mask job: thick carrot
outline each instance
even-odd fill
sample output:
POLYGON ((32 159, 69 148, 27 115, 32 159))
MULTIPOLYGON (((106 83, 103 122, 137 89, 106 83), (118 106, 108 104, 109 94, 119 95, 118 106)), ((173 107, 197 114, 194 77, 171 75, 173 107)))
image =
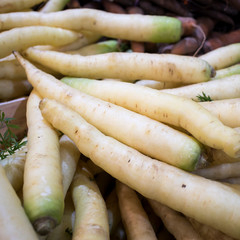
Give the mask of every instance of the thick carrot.
POLYGON ((150 156, 177 166, 186 170, 194 169, 206 164, 206 159, 204 158, 202 146, 198 141, 190 136, 152 119, 124 108, 92 96, 88 95, 73 88, 51 76, 41 71, 18 54, 18 59, 20 60, 27 72, 29 82, 40 92, 42 96, 57 99, 80 113, 92 124, 106 134, 115 138, 129 145, 150 156), (85 108, 81 106, 89 106, 85 108), (119 115, 121 115, 121 119, 119 119, 119 115))
POLYGON ((15 191, 11 185, 8 179, 2 166, 0 164, 0 189, 1 187, 0 196, 0 237, 1 239, 16 240, 16 239, 23 240, 37 240, 38 238, 27 216, 15 191))
POLYGON ((23 198, 24 209, 37 232, 41 235, 46 235, 60 223, 63 214, 64 206, 64 199, 62 179, 59 145, 59 139, 57 131, 43 118, 38 107, 41 97, 34 89, 30 95, 27 103, 28 147, 28 151, 25 164, 24 173, 23 198))
POLYGON ((146 197, 160 202, 177 211, 179 211, 188 216, 193 217, 200 222, 207 224, 228 234, 236 239, 240 239, 239 227, 240 209, 240 196, 239 192, 223 184, 194 175, 167 164, 148 157, 110 137, 104 135, 94 127, 86 122, 79 114, 54 100, 44 99, 40 104, 40 108, 43 115, 55 128, 61 131, 73 140, 81 152, 114 177, 146 197))
POLYGON ((11 0, 1 0, 0 5, 0 13, 11 12, 19 11, 27 9, 32 7, 42 2, 48 1, 46 0, 17 0, 19 1, 11 0))
POLYGON ((166 123, 185 129, 197 139, 204 144, 217 149, 222 149, 231 156, 236 157, 240 155, 240 134, 231 128, 226 126, 216 117, 199 104, 187 98, 165 93, 173 91, 176 89, 171 89, 157 90, 130 83, 115 81, 99 81, 91 79, 68 78, 64 78, 63 81, 71 86, 75 87, 81 91, 91 95, 116 104, 154 119, 166 123))
POLYGON ((64 196, 66 196, 68 189, 72 181, 74 174, 76 170, 78 161, 80 157, 80 153, 76 146, 72 141, 73 140, 69 139, 66 135, 63 135, 60 139, 59 143, 60 147, 60 156, 62 164, 61 164, 63 183, 63 190, 64 196))
POLYGON ((135 41, 154 42, 176 42, 181 38, 182 30, 181 22, 177 18, 164 16, 131 15, 127 14, 117 14, 99 10, 82 8, 80 9, 72 9, 50 13, 30 12, 25 13, 21 12, 17 13, 1 14, 0 19, 1 23, 0 30, 4 30, 22 26, 38 25, 53 26, 77 31, 88 30, 101 34, 104 36, 119 39, 123 39, 135 41))
POLYGON ((74 226, 72 239, 75 240, 82 238, 83 239, 88 239, 105 240, 110 239, 109 234, 108 216, 105 202, 95 181, 94 178, 90 172, 79 162, 71 187, 72 196, 74 204, 76 210, 74 226))
POLYGON ((101 79, 106 78, 120 79, 126 81, 133 81, 141 79, 146 79, 170 82, 193 83, 207 81, 216 74, 213 69, 206 61, 194 57, 169 54, 132 53, 123 52, 100 54, 102 55, 86 56, 73 55, 53 51, 41 50, 34 48, 28 48, 25 53, 26 57, 31 60, 39 63, 63 74, 69 76, 101 79))
POLYGON ((118 198, 119 207, 123 224, 126 232, 127 238, 127 239, 138 240, 142 239, 143 240, 157 240, 157 238, 153 228, 151 224, 147 214, 143 207, 139 198, 136 192, 128 186, 118 181, 116 183, 116 190, 118 198))
POLYGON ((198 96, 203 94, 201 93, 205 93, 206 96, 211 96, 209 97, 213 100, 222 100, 226 99, 239 98, 240 94, 240 74, 236 74, 231 76, 218 79, 211 81, 201 83, 197 83, 179 87, 170 89, 164 89, 160 90, 161 92, 175 95, 187 98, 189 98, 195 101, 199 101, 199 100, 198 96))
POLYGON ((45 26, 28 26, 26 27, 16 28, 6 31, 0 33, 0 58, 5 57, 12 53, 13 50, 17 50, 21 51, 31 46, 40 45, 45 45, 62 46, 73 42, 80 38, 82 34, 64 29, 45 26))
POLYGON ((219 118, 219 120, 223 122, 224 124, 225 125, 230 127, 235 128, 240 126, 240 121, 239 117, 240 111, 240 98, 235 98, 231 99, 219 100, 215 101, 199 102, 201 105, 213 114, 219 118))
POLYGON ((235 44, 230 44, 226 46, 222 46, 209 52, 204 54, 199 57, 200 58, 206 61, 216 70, 225 68, 235 64, 239 62, 240 60, 240 53, 239 55, 240 47, 240 43, 233 43, 235 44))

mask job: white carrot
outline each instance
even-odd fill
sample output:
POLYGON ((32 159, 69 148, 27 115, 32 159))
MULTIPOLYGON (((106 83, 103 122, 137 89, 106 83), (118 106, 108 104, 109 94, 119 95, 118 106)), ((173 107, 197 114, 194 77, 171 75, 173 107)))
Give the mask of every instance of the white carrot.
POLYGON ((107 78, 120 79, 126 81, 133 81, 141 79, 145 79, 169 82, 192 83, 209 81, 214 75, 214 71, 210 65, 205 61, 194 57, 169 54, 132 53, 123 52, 113 53, 109 53, 91 56, 84 56, 74 55, 53 51, 41 50, 33 47, 26 49, 25 56, 32 61, 37 62, 66 76, 80 77, 102 79, 107 78))
POLYGON ((239 62, 240 60, 240 53, 239 55, 240 47, 240 43, 235 43, 229 45, 218 48, 200 56, 199 58, 200 58, 206 61, 216 70, 225 68, 235 64, 239 62))
POLYGON ((136 14, 132 15, 126 14, 117 14, 99 10, 91 9, 85 9, 72 9, 50 13, 33 12, 23 13, 24 12, 4 14, 0 15, 0 31, 16 27, 34 25, 41 25, 59 27, 76 31, 88 30, 94 32, 99 33, 110 38, 152 42, 176 42, 181 38, 182 32, 182 26, 181 21, 174 17, 141 15, 136 14))
POLYGON ((105 202, 95 181, 94 178, 90 172, 79 161, 79 164, 73 180, 71 188, 73 201, 76 210, 74 227, 72 240, 82 239, 86 239, 105 240, 110 239, 109 232, 108 218, 106 206, 105 202))
POLYGON ((240 117, 239 119, 240 111, 240 98, 234 98, 232 99, 228 99, 212 101, 200 102, 198 103, 200 104, 209 111, 217 117, 218 117, 221 122, 225 125, 233 128, 240 127, 240 117))
POLYGON ((155 89, 159 89, 157 90, 164 89, 173 88, 181 86, 181 83, 171 82, 165 82, 153 80, 139 80, 135 82, 135 84, 148 87, 155 89))
POLYGON ((12 0, 1 0, 0 5, 0 13, 11 12, 19 11, 27 9, 32 7, 42 2, 48 1, 46 0, 16 0, 18 1, 12 0))
POLYGON ((2 166, 0 164, 0 190, 1 188, 0 195, 0 239, 17 240, 15 239, 24 240, 38 240, 37 235, 34 230, 26 214, 16 193, 10 183, 8 179, 2 166))
POLYGON ((228 154, 233 157, 239 156, 240 140, 240 134, 231 128, 224 125, 222 123, 219 119, 197 103, 184 97, 177 96, 153 89, 129 83, 116 81, 100 81, 88 79, 70 78, 67 77, 62 79, 62 81, 76 88, 81 91, 91 95, 116 104, 154 119, 166 123, 182 128, 186 130, 202 143, 211 147, 224 150, 228 154))
POLYGON ((64 208, 64 200, 62 180, 62 175, 60 157, 58 132, 43 118, 38 107, 41 97, 36 90, 33 90, 28 98, 27 107, 27 116, 28 135, 27 133, 28 141, 28 151, 25 164, 24 173, 23 198, 24 208, 29 218, 37 232, 41 235, 46 235, 60 223, 64 208))
POLYGON ((195 101, 199 101, 198 97, 196 96, 202 95, 203 91, 207 96, 210 96, 212 100, 218 100, 234 98, 239 98, 240 94, 240 74, 236 74, 231 76, 206 82, 192 84, 185 86, 169 89, 164 89, 159 91, 171 94, 188 98, 192 99, 195 101))
POLYGON ((62 174, 63 180, 62 178, 63 184, 63 191, 65 197, 71 183, 76 170, 78 161, 80 156, 80 153, 76 146, 72 141, 73 140, 69 139, 66 135, 63 135, 60 139, 59 143, 60 145, 60 156, 62 164, 61 163, 62 174))
POLYGON ((76 32, 59 28, 50 27, 46 26, 28 26, 26 27, 16 28, 6 31, 0 33, 0 58, 5 57, 12 53, 13 50, 17 51, 21 51, 26 49, 29 47, 37 45, 45 45, 62 46, 73 42, 80 38, 81 34, 76 32))
POLYGON ((240 235, 239 230, 240 224, 239 220, 240 216, 240 193, 234 189, 223 184, 194 175, 167 164, 148 157, 110 137, 106 136, 94 127, 85 121, 80 115, 64 105, 61 104, 54 100, 43 99, 40 104, 40 108, 43 115, 55 128, 61 131, 73 140, 81 152, 114 177, 146 197, 160 202, 177 211, 179 211, 188 216, 193 217, 200 222, 207 224, 228 234, 236 239, 240 239, 240 235))
POLYGON ((27 72, 28 80, 41 95, 42 96, 57 99, 67 105, 74 109, 84 116, 89 122, 106 134, 114 137, 120 141, 129 145, 150 156, 187 170, 191 171, 207 163, 202 154, 202 145, 195 139, 186 134, 183 133, 147 117, 128 110, 111 103, 93 97, 68 86, 55 78, 41 71, 18 54, 18 57, 27 72))

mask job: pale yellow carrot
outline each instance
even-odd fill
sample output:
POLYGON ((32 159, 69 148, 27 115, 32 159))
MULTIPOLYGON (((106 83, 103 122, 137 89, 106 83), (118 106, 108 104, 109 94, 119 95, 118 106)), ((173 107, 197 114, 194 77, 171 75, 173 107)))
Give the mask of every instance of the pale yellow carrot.
POLYGON ((70 78, 66 77, 61 80, 74 88, 91 95, 116 104, 159 121, 183 128, 193 135, 197 139, 204 144, 214 148, 221 149, 231 156, 235 157, 239 156, 240 140, 240 134, 231 128, 225 125, 216 117, 199 104, 185 97, 175 96, 173 94, 165 93, 164 90, 156 90, 130 83, 115 81, 99 81, 91 79, 70 78))
POLYGON ((206 163, 206 159, 203 157, 202 150, 203 152, 202 146, 197 140, 190 136, 165 125, 159 122, 137 113, 128 110, 124 108, 100 99, 93 97, 68 86, 55 78, 45 73, 20 56, 19 54, 18 57, 27 72, 28 80, 42 96, 57 99, 67 105, 74 109, 81 114, 92 124, 108 135, 114 137, 120 141, 129 145, 150 156, 189 171, 200 167, 206 163))
POLYGON ((16 193, 8 179, 2 166, 0 164, 0 190, 1 188, 0 195, 0 239, 17 240, 15 239, 24 240, 36 240, 38 239, 37 235, 32 226, 26 214, 16 193))
POLYGON ((108 53, 91 56, 85 56, 73 55, 55 51, 44 51, 33 47, 26 49, 25 56, 32 61, 37 62, 66 76, 67 76, 102 79, 107 78, 120 79, 126 81, 135 81, 141 79, 145 79, 169 82, 190 83, 204 82, 210 80, 210 78, 214 76, 214 69, 205 61, 194 57, 168 54, 133 53, 121 52, 108 53))
POLYGON ((240 193, 234 189, 221 183, 203 178, 189 173, 167 164, 148 157, 110 137, 106 136, 94 127, 85 121, 79 114, 62 104, 54 100, 43 99, 40 104, 40 108, 43 115, 55 128, 61 131, 73 140, 81 152, 114 177, 146 197, 160 202, 177 211, 179 211, 188 216, 193 217, 200 222, 211 226, 222 231, 230 236, 240 239, 240 224, 239 220, 240 216, 240 193))

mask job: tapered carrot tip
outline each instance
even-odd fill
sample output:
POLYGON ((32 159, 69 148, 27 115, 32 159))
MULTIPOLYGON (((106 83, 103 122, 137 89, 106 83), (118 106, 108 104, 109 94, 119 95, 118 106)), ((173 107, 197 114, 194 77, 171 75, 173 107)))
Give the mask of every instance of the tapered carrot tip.
POLYGON ((49 217, 44 217, 37 219, 33 224, 33 226, 36 231, 39 235, 44 236, 50 233, 56 226, 57 225, 55 220, 49 217))

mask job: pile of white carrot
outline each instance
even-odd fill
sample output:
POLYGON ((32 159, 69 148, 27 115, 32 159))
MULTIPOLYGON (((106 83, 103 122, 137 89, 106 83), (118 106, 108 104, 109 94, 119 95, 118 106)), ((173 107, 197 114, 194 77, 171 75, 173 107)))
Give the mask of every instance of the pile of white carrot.
MULTIPOLYGON (((159 54, 124 52, 119 52, 118 39, 127 39, 137 41, 177 41, 181 36, 179 21, 173 18, 159 18, 106 13, 98 10, 86 9, 67 10, 47 13, 34 11, 20 12, 0 13, 0 84, 3 79, 15 82, 25 81, 29 87, 26 117, 28 129, 26 146, 0 162, 1 187, 0 196, 0 229, 0 239, 59 239, 163 239, 166 233, 174 239, 240 239, 240 188, 239 184, 240 156, 240 73, 239 69, 240 53, 240 44, 233 44, 217 49, 199 57, 159 54), (179 29, 179 35, 163 39, 156 36, 156 21, 161 25, 170 24, 173 30, 179 29), (130 19, 139 23, 135 26, 123 24, 130 19), (114 39, 98 42, 102 35, 114 39), (205 97, 205 102, 200 102, 200 96, 205 97)), ((0 96, 9 95, 0 90, 0 96)), ((24 94, 19 92, 11 98, 24 94)))

